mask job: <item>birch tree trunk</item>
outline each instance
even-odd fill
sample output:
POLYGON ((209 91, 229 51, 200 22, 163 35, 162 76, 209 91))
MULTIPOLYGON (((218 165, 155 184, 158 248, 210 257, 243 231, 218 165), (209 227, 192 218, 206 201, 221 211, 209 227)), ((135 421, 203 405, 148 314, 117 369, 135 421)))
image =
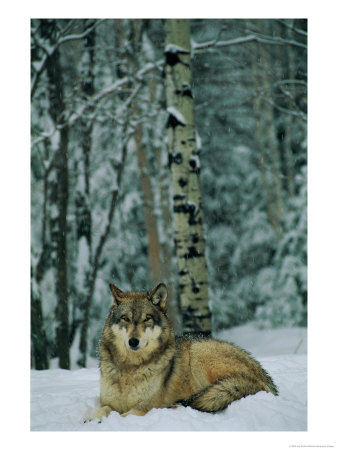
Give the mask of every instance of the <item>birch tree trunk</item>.
POLYGON ((205 242, 203 226, 203 217, 199 177, 200 165, 197 151, 191 85, 190 25, 187 19, 169 19, 164 22, 165 40, 165 74, 167 109, 169 114, 168 125, 169 163, 172 177, 176 252, 179 276, 179 296, 182 319, 183 333, 211 335, 211 314, 209 307, 207 269, 205 253, 205 242))

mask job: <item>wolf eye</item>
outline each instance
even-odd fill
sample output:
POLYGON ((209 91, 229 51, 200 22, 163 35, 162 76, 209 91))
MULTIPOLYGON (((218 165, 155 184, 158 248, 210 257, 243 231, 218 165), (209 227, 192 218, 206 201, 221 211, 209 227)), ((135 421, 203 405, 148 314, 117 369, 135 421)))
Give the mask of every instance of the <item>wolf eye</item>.
POLYGON ((122 321, 129 322, 130 322, 130 319, 126 316, 121 316, 120 320, 122 321))
POLYGON ((144 320, 144 322, 148 322, 148 321, 152 320, 152 316, 150 315, 146 316, 146 318, 144 320))

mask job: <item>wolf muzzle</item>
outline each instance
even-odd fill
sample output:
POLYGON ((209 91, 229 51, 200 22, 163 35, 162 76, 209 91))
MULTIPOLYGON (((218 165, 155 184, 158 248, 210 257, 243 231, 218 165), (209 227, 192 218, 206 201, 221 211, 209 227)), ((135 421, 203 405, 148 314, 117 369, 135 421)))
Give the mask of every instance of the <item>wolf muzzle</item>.
POLYGON ((128 343, 130 348, 135 351, 138 350, 139 346, 139 339, 133 337, 129 339, 128 343))

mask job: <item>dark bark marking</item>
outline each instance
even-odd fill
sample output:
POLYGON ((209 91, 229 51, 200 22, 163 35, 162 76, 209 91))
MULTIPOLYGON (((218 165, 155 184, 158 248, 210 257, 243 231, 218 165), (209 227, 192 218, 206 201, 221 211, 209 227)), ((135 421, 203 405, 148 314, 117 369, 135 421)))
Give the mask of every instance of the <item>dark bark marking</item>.
POLYGON ((166 64, 172 67, 179 63, 180 63, 189 67, 189 64, 186 63, 181 60, 179 54, 189 54, 189 52, 183 49, 171 48, 170 48, 166 51, 165 52, 165 56, 166 64))
POLYGON ((196 294, 199 293, 200 289, 198 285, 194 284, 192 288, 192 292, 196 294))
POLYGON ((177 127, 178 126, 186 126, 186 124, 178 120, 177 117, 172 114, 169 114, 168 120, 166 126, 168 128, 173 128, 173 129, 177 127))
POLYGON ((182 178, 181 177, 178 181, 178 184, 181 185, 179 186, 183 188, 184 187, 188 184, 186 180, 182 178))
POLYGON ((182 164, 183 161, 182 154, 179 152, 174 154, 169 154, 169 161, 168 159, 169 166, 170 168, 173 163, 178 164, 182 164))
POLYGON ((173 198, 174 202, 175 201, 185 200, 186 196, 185 194, 178 194, 177 196, 176 194, 173 198))
MULTIPOLYGON (((182 204, 178 205, 174 205, 174 213, 180 213, 187 214, 189 215, 188 224, 190 225, 194 225, 201 224, 201 219, 196 220, 196 217, 199 211, 194 204, 182 204)), ((194 240, 196 241, 195 243, 199 241, 194 240)))
POLYGON ((199 235, 196 233, 195 232, 192 236, 192 242, 195 244, 199 242, 199 235))
POLYGON ((203 257, 204 255, 197 250, 196 247, 193 246, 188 248, 188 251, 184 256, 185 259, 189 259, 199 257, 203 257))
POLYGON ((179 276, 184 276, 188 274, 190 272, 187 270, 182 270, 179 272, 179 276))
POLYGON ((183 88, 182 95, 188 97, 193 98, 192 92, 190 87, 189 85, 184 83, 183 86, 183 88))

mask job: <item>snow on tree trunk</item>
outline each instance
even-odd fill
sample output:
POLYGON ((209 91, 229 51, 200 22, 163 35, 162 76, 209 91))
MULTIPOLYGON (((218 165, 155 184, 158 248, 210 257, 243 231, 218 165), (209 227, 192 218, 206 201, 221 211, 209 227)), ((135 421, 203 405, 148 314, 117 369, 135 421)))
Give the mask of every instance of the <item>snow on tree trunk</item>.
POLYGON ((183 333, 211 335, 211 313, 209 309, 208 285, 203 224, 203 217, 199 176, 200 166, 196 143, 191 79, 190 30, 189 20, 173 19, 167 19, 164 24, 165 38, 165 73, 167 108, 169 114, 168 125, 169 163, 172 177, 176 256, 178 261, 180 307, 182 312, 183 328, 183 333))

